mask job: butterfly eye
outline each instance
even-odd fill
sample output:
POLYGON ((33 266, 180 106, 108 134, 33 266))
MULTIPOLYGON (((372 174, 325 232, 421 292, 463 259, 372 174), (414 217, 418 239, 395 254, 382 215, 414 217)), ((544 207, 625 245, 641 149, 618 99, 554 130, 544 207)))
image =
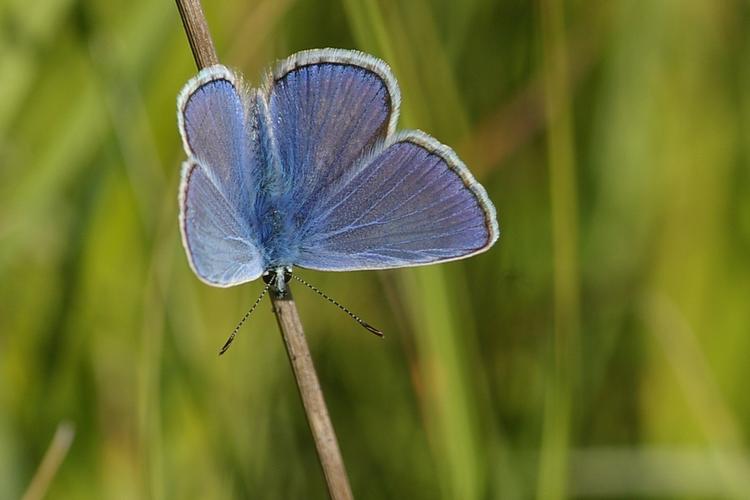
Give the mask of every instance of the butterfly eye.
POLYGON ((273 282, 275 278, 275 274, 270 272, 271 271, 264 271, 262 275, 262 279, 265 284, 269 285, 273 282))
POLYGON ((289 267, 285 267, 284 270, 284 281, 287 283, 291 280, 292 276, 292 269, 289 267))

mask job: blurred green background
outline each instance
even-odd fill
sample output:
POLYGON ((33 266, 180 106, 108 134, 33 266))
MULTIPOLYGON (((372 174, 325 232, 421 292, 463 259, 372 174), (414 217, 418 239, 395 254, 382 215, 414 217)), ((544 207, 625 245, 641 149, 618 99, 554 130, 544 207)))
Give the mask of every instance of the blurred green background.
MULTIPOLYGON (((503 234, 494 249, 470 260, 411 270, 335 274, 299 272, 388 334, 381 342, 305 288, 295 293, 356 497, 365 499, 612 498, 750 498, 750 259, 750 4, 737 0, 490 1, 412 0, 206 1, 206 13, 222 60, 257 83, 264 67, 300 49, 328 46, 356 48, 381 56, 392 66, 403 92, 401 127, 421 128, 454 147, 485 186, 498 209, 503 234)), ((170 1, 0 0, 0 499, 37 498, 45 488, 53 499, 326 498, 324 485, 283 346, 267 301, 252 317, 227 355, 218 359, 217 349, 260 291, 259 282, 228 290, 206 287, 189 270, 178 234, 176 197, 182 152, 175 119, 175 95, 196 71, 175 5, 170 1)))

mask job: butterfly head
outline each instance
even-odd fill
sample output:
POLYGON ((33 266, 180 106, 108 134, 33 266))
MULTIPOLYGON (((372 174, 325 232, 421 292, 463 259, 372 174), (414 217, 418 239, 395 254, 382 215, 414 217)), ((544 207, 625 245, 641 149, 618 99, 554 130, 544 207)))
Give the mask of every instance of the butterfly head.
POLYGON ((262 278, 264 283, 270 287, 277 297, 282 297, 286 295, 287 291, 287 284, 292 278, 292 266, 277 266, 263 271, 262 278))

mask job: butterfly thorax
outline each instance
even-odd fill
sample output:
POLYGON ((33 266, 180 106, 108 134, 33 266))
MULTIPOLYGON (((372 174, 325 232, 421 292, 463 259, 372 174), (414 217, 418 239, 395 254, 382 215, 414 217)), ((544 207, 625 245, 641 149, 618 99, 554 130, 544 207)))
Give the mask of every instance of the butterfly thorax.
POLYGON ((294 230, 293 224, 289 214, 289 210, 284 207, 289 207, 288 194, 269 189, 260 189, 255 201, 255 212, 258 216, 255 224, 258 246, 261 250, 266 269, 270 271, 275 269, 288 267, 294 263, 298 253, 298 232, 294 230))

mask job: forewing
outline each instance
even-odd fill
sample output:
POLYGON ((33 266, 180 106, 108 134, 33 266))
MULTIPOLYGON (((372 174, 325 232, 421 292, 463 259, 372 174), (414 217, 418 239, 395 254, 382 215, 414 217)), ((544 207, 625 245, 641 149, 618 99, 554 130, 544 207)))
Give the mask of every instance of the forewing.
POLYGON ((265 90, 282 177, 286 181, 290 212, 299 215, 311 211, 333 182, 353 167, 357 160, 393 132, 398 118, 399 92, 396 82, 386 64, 378 59, 360 52, 334 49, 323 49, 301 52, 280 63, 268 79, 265 90))
POLYGON ((186 84, 178 98, 178 122, 184 148, 188 156, 197 160, 233 205, 249 207, 253 192, 252 188, 253 180, 261 175, 261 166, 257 158, 258 131, 253 95, 245 93, 239 78, 229 69, 218 64, 203 70, 186 84))
POLYGON ((417 131, 409 131, 388 140, 380 151, 363 160, 354 170, 356 174, 337 183, 330 196, 310 216, 302 229, 300 254, 296 264, 308 268, 334 271, 376 269, 421 265, 467 257, 488 249, 497 239, 499 231, 494 208, 485 191, 451 149, 425 134, 417 131))
POLYGON ((257 241, 257 218, 254 212, 256 197, 253 184, 260 182, 263 175, 258 134, 258 117, 255 94, 245 94, 239 79, 228 68, 218 65, 203 70, 184 87, 178 99, 178 124, 188 158, 183 168, 180 202, 180 216, 184 245, 193 269, 201 279, 214 286, 229 286, 257 278, 262 271, 262 259, 257 241))

